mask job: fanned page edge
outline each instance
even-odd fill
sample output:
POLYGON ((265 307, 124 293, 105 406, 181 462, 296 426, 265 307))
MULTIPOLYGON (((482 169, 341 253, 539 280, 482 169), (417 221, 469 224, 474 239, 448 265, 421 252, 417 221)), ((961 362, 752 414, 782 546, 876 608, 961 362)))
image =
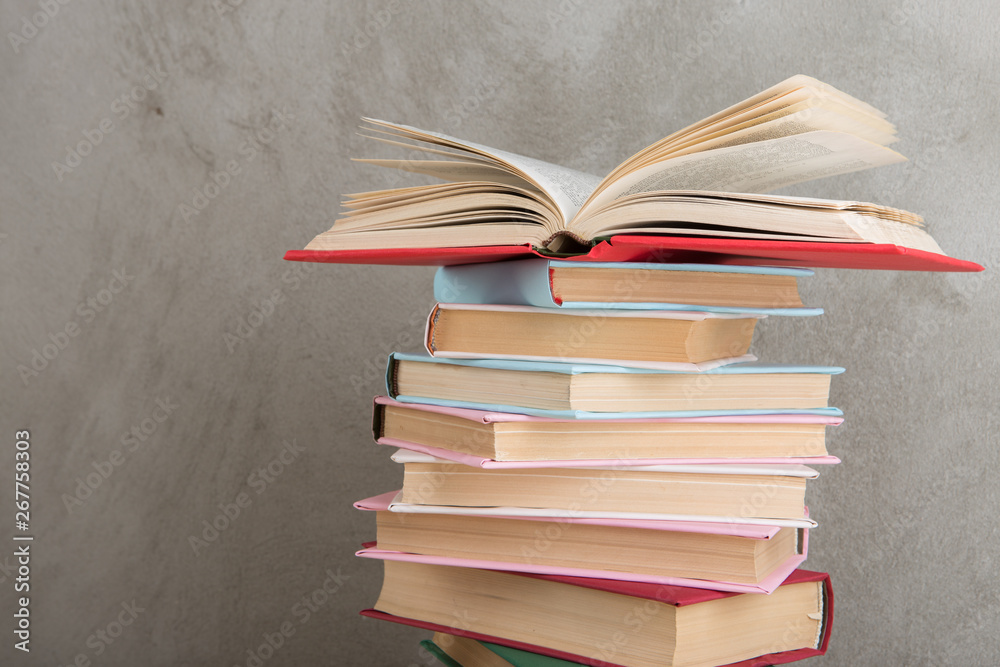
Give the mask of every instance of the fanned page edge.
POLYGON ((364 122, 381 127, 400 130, 414 140, 433 144, 420 136, 441 140, 446 144, 479 155, 484 155, 511 168, 532 183, 554 203, 563 217, 561 227, 565 229, 584 203, 594 192, 602 178, 594 175, 535 158, 495 148, 432 131, 372 118, 363 118, 364 122))
POLYGON ((797 89, 809 87, 841 100, 881 119, 887 118, 887 114, 867 103, 811 76, 800 74, 795 74, 741 101, 731 105, 709 116, 696 121, 643 148, 620 163, 604 178, 581 208, 588 207, 603 189, 629 171, 623 169, 658 146, 668 144, 678 139, 719 122, 735 114, 761 105, 774 98, 784 95, 797 89))

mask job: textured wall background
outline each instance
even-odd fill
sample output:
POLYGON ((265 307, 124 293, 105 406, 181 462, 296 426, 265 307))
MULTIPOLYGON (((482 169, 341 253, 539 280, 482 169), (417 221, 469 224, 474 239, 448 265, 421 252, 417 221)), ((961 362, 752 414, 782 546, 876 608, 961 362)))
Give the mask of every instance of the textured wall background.
MULTIPOLYGON (((46 19, 35 0, 0 1, 1 54, 0 291, 2 298, 2 470, 12 468, 15 429, 30 428, 33 456, 32 652, 13 651, 11 546, 0 549, 4 665, 69 665, 81 654, 95 665, 246 665, 251 651, 288 621, 295 630, 266 665, 428 665, 416 642, 425 634, 357 617, 378 596, 380 566, 351 556, 360 542, 374 536, 374 518, 351 509, 352 500, 397 487, 401 474, 369 440, 369 408, 387 351, 416 349, 422 319, 431 304, 431 268, 290 265, 280 258, 331 225, 342 193, 393 186, 396 175, 348 162, 371 148, 353 132, 361 115, 398 120, 602 174, 650 142, 800 71, 813 75, 882 108, 898 124, 908 164, 802 185, 793 193, 877 201, 921 212, 948 253, 987 265, 987 273, 942 275, 822 270, 802 284, 808 303, 827 308, 821 319, 770 319, 761 327, 753 349, 764 360, 843 365, 849 372, 835 379, 832 398, 848 418, 831 436, 831 450, 845 459, 810 487, 812 512, 819 520, 808 565, 833 573, 838 612, 830 652, 817 665, 983 665, 1000 663, 997 416, 1000 235, 996 233, 1000 112, 997 3, 865 2, 415 2, 115 1, 52 3, 46 19), (195 549, 189 541, 243 493, 245 507, 221 534, 195 549), (323 585, 329 571, 340 577, 338 593, 304 617, 301 599, 323 585), (71 503, 80 481, 101 468, 108 474, 85 500, 71 503), (49 344, 47 365, 35 375, 18 372, 49 344), (115 621, 132 602, 135 620, 116 637, 115 621), (233 175, 216 192, 210 175, 229 168, 233 175), (70 153, 84 139, 96 143, 86 155, 70 153)), ((5 472, 0 495, 5 516, 13 505, 12 477, 5 472)))

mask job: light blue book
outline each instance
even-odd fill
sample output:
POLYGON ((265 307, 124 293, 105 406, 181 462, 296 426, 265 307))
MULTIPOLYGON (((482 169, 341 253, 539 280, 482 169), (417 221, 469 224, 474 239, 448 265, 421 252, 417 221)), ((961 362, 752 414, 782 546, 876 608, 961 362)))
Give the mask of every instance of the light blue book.
POLYGON ((803 277, 814 275, 810 269, 690 264, 575 262, 532 258, 522 260, 448 266, 438 269, 434 282, 435 299, 442 303, 459 303, 524 305, 549 308, 590 309, 665 310, 770 315, 811 316, 823 314, 822 308, 804 308, 796 297, 788 307, 742 307, 737 296, 732 305, 620 301, 568 301, 560 299, 553 291, 553 270, 577 268, 586 268, 596 273, 610 269, 623 269, 632 271, 627 279, 617 279, 611 290, 620 298, 641 292, 644 285, 671 272, 690 272, 803 277))
MULTIPOLYGON (((564 419, 637 419, 739 416, 777 414, 801 414, 840 417, 843 413, 837 408, 819 406, 826 403, 826 396, 813 400, 815 407, 788 407, 796 402, 761 391, 746 397, 745 391, 731 398, 720 392, 726 383, 715 379, 738 375, 811 375, 830 376, 843 373, 843 368, 835 367, 750 363, 732 364, 697 373, 643 369, 621 366, 498 359, 451 359, 395 352, 389 356, 386 374, 387 394, 397 401, 564 419), (704 409, 650 410, 611 410, 650 402, 648 398, 627 396, 622 385, 611 397, 594 399, 586 402, 588 406, 604 403, 607 410, 573 408, 574 378, 588 375, 645 376, 674 377, 685 386, 676 401, 692 407, 700 403, 713 406, 704 409), (400 361, 412 370, 414 364, 434 364, 439 368, 458 367, 471 370, 454 376, 452 383, 438 380, 433 386, 420 384, 421 380, 405 381, 400 387, 400 361), (555 402, 566 403, 564 408, 541 407, 555 402), (551 374, 564 377, 565 381, 552 382, 551 374), (524 375, 512 379, 512 373, 524 375), (752 405, 756 407, 736 407, 740 405, 752 405)), ((829 378, 819 382, 828 392, 829 378)))

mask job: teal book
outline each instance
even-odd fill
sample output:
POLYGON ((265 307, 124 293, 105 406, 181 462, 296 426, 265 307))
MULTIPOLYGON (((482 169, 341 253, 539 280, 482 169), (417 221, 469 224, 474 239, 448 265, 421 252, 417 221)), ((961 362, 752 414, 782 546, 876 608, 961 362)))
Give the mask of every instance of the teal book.
POLYGON ((571 662, 552 657, 487 642, 482 642, 485 647, 516 667, 582 667, 580 663, 571 662))
MULTIPOLYGON (((485 650, 488 650, 513 667, 583 667, 581 663, 571 662, 556 658, 487 642, 480 642, 476 640, 465 638, 456 638, 451 635, 447 636, 460 641, 473 643, 485 650)), ((419 644, 435 657, 444 667, 472 667, 472 665, 463 665, 453 658, 432 640, 423 640, 419 644)), ((504 667, 503 662, 498 662, 498 667, 504 667)))
POLYGON ((431 640, 420 640, 420 646, 433 655, 440 663, 446 667, 465 667, 452 658, 441 648, 431 640))
POLYGON ((449 266, 438 269, 434 281, 435 299, 442 303, 499 304, 571 309, 601 309, 662 310, 770 315, 812 316, 822 314, 822 308, 807 308, 802 304, 797 287, 797 279, 813 275, 809 269, 725 265, 591 262, 562 261, 533 258, 513 261, 449 266))

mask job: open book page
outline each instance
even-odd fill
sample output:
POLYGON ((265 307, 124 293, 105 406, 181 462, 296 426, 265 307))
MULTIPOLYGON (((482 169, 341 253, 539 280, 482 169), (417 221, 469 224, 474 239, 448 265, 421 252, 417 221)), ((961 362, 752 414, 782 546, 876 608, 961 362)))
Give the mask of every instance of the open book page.
POLYGON ((642 161, 627 165, 626 171, 663 157, 676 154, 681 149, 740 131, 753 126, 771 122, 803 111, 814 110, 837 114, 830 118, 805 116, 802 120, 809 122, 810 129, 820 129, 851 132, 876 143, 887 145, 896 141, 896 129, 892 124, 877 116, 863 113, 840 100, 811 89, 801 89, 763 105, 681 137, 662 141, 659 148, 642 161))
MULTIPOLYGON (((681 202, 687 200, 698 202, 715 201, 725 204, 734 203, 765 204, 774 204, 785 207, 810 208, 825 210, 850 211, 875 215, 881 218, 894 220, 922 227, 924 222, 920 215, 901 209, 873 203, 850 200, 839 200, 787 195, 697 190, 675 190, 641 194, 628 198, 632 200, 643 200, 650 198, 681 202)), ((616 206, 626 204, 626 198, 616 201, 616 206)))
POLYGON ((752 97, 672 134, 640 151, 626 160, 608 174, 598 187, 597 193, 627 174, 641 168, 670 157, 729 144, 720 138, 731 134, 737 143, 755 140, 770 139, 811 130, 828 130, 849 132, 885 146, 895 140, 895 127, 885 119, 884 113, 828 85, 803 75, 796 75, 752 97), (795 118, 803 124, 799 130, 784 124, 780 134, 771 126, 765 136, 755 139, 745 137, 742 141, 735 134, 757 125, 768 124, 797 112, 820 108, 834 115, 823 117, 801 114, 795 118))
POLYGON ((827 84, 805 75, 795 75, 745 100, 672 134, 660 143, 667 145, 675 143, 681 139, 685 140, 705 133, 708 128, 716 128, 728 126, 751 117, 764 115, 784 106, 812 98, 837 100, 843 105, 854 109, 859 115, 870 117, 869 122, 888 132, 893 132, 892 124, 884 121, 886 114, 878 109, 827 84))
MULTIPOLYGON (((601 181, 600 177, 537 159, 469 142, 460 143, 477 151, 488 154, 513 167, 524 175, 543 192, 549 195, 562 215, 563 221, 569 221, 576 215, 580 208, 601 181)), ((458 141, 435 133, 427 133, 438 137, 458 141)))
POLYGON ((373 119, 364 119, 368 122, 412 139, 462 150, 491 159, 523 178, 549 196, 559 211, 564 222, 572 219, 602 179, 596 176, 525 156, 462 140, 439 133, 373 119))
POLYGON ((493 213, 513 222, 514 220, 535 222, 545 228, 550 212, 544 203, 525 196, 526 191, 494 185, 492 189, 470 187, 447 197, 415 197, 400 205, 377 205, 351 210, 337 221, 336 232, 431 225, 435 219, 444 216, 470 220, 493 213))
POLYGON ((526 173, 539 188, 550 196, 562 215, 564 228, 567 222, 575 217, 579 210, 601 181, 600 177, 525 156, 490 149, 499 158, 515 166, 520 170, 526 173))
POLYGON ((381 228, 376 235, 367 230, 327 231, 318 235, 306 246, 306 250, 381 250, 387 248, 433 249, 478 246, 530 245, 542 246, 550 234, 542 224, 511 222, 508 215, 503 213, 498 215, 481 215, 472 220, 467 216, 451 216, 427 221, 423 224, 381 228))
POLYGON ((357 159, 354 161, 426 175, 452 182, 494 182, 518 187, 535 189, 532 184, 521 177, 508 171, 489 164, 477 161, 455 160, 357 159))
POLYGON ((608 185, 594 196, 578 217, 581 219, 620 198, 638 193, 665 190, 717 190, 735 192, 765 192, 805 181, 903 161, 903 156, 888 148, 842 132, 814 131, 806 133, 686 155, 646 166, 608 185))
POLYGON ((620 234, 662 234, 779 240, 854 242, 890 244, 943 254, 923 228, 920 216, 901 210, 866 203, 783 196, 691 191, 658 191, 625 197, 577 221, 574 230, 581 236, 589 239, 620 234))
POLYGON ((818 240, 865 241, 863 237, 843 219, 853 213, 830 209, 815 209, 749 202, 723 207, 719 201, 651 196, 633 198, 626 203, 613 205, 582 221, 579 233, 588 238, 618 234, 657 233, 725 236, 740 236, 746 233, 760 233, 811 236, 818 240))
POLYGON ((541 245, 562 227, 554 204, 536 190, 493 182, 462 182, 457 182, 347 195, 344 212, 331 229, 319 235, 307 246, 308 250, 348 249, 363 250, 390 247, 399 243, 406 247, 421 248, 524 244, 541 245))
POLYGON ((859 214, 851 214, 845 217, 845 221, 858 233, 873 243, 885 243, 922 250, 943 255, 946 254, 929 234, 921 228, 911 225, 888 224, 877 217, 859 214))
POLYGON ((857 109, 862 113, 885 119, 886 115, 871 105, 849 95, 832 86, 807 75, 795 75, 745 100, 691 125, 679 131, 672 136, 690 135, 703 128, 718 123, 724 119, 738 115, 750 109, 759 109, 775 98, 779 98, 803 89, 839 99, 844 103, 857 109))
MULTIPOLYGON (((661 159, 672 159, 683 155, 754 142, 763 141, 815 131, 831 131, 844 132, 883 146, 893 143, 896 139, 895 135, 876 129, 840 110, 819 104, 801 103, 786 108, 777 113, 745 122, 737 126, 673 147, 661 159)), ((645 166, 659 160, 650 160, 645 166)))

